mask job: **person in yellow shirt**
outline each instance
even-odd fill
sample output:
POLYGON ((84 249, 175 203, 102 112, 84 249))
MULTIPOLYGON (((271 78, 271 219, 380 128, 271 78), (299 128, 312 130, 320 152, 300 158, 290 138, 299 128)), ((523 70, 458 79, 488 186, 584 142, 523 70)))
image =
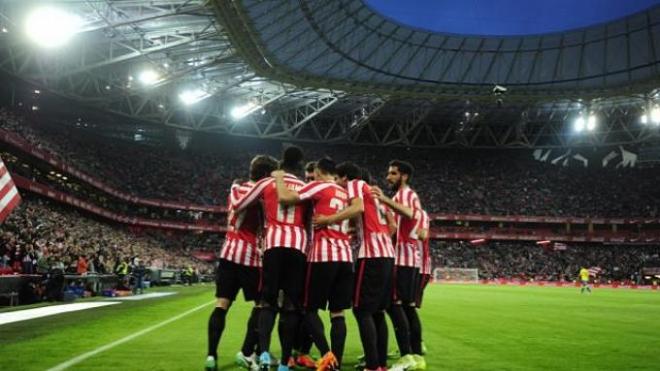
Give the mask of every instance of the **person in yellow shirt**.
POLYGON ((588 269, 584 267, 582 267, 579 272, 580 279, 582 284, 581 291, 582 295, 584 293, 585 289, 590 293, 592 292, 590 287, 589 282, 590 273, 588 269))

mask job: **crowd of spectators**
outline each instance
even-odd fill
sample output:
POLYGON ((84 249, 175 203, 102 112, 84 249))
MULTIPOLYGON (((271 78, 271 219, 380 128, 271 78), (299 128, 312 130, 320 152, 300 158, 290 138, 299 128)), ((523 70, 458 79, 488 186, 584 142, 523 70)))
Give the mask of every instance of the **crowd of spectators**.
MULTIPOLYGON (((389 160, 395 157, 412 162, 416 169, 414 184, 424 204, 431 212, 506 215, 580 216, 587 217, 657 217, 660 200, 660 168, 640 168, 564 167, 533 160, 530 151, 486 151, 434 150, 395 148, 363 148, 352 146, 335 146, 321 147, 317 145, 304 148, 309 160, 330 154, 338 161, 350 159, 366 167, 382 181, 389 160)), ((278 147, 251 148, 247 144, 244 150, 237 151, 233 148, 211 148, 182 150, 173 145, 149 145, 98 136, 72 126, 52 123, 40 125, 2 109, 0 113, 0 127, 18 133, 34 144, 57 155, 79 168, 121 190, 144 197, 211 205, 224 205, 232 178, 245 177, 250 158, 260 150, 277 156, 278 147)))
POLYGON ((638 282, 641 278, 639 273, 643 267, 658 266, 660 258, 660 246, 637 245, 639 246, 590 244, 568 245, 565 250, 556 250, 551 246, 544 248, 534 243, 524 242, 490 242, 476 246, 466 242, 454 242, 432 241, 433 263, 435 267, 460 268, 478 268, 479 279, 530 279, 548 281, 574 281, 581 267, 597 267, 603 270, 597 277, 602 281, 613 280, 638 282))
POLYGON ((190 252, 193 247, 185 245, 185 239, 172 239, 167 243, 163 242, 164 237, 155 237, 156 232, 147 233, 136 230, 129 230, 122 226, 113 226, 94 219, 69 208, 60 206, 44 199, 24 194, 20 206, 11 213, 0 228, 0 267, 11 270, 16 273, 35 274, 43 274, 54 268, 73 274, 85 274, 94 272, 99 274, 116 273, 118 266, 124 262, 133 262, 138 259, 151 268, 174 269, 178 270, 190 267, 204 273, 210 273, 213 267, 208 263, 192 258, 190 252))
POLYGON ((225 213, 194 211, 196 210, 181 210, 131 203, 113 196, 80 179, 62 174, 48 163, 37 160, 21 153, 12 152, 9 148, 0 149, 0 157, 13 176, 19 175, 39 184, 48 186, 50 189, 74 196, 80 200, 124 216, 137 217, 155 220, 162 220, 211 225, 225 225, 225 213))
POLYGON ((240 176, 244 177, 246 173, 245 167, 249 161, 250 156, 242 156, 241 169, 235 163, 240 155, 235 154, 232 161, 215 156, 211 153, 191 153, 168 147, 147 145, 86 135, 70 127, 61 126, 37 125, 32 121, 10 111, 0 109, 0 128, 18 133, 35 146, 58 156, 66 162, 120 190, 146 198, 185 202, 208 205, 219 205, 225 203, 226 188, 230 186, 232 178, 240 176))

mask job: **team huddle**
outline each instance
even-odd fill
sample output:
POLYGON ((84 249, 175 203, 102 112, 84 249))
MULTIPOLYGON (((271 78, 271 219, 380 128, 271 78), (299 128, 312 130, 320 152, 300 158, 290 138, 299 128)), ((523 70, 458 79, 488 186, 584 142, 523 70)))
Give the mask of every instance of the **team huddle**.
POLYGON ((283 371, 298 367, 320 370, 340 370, 347 333, 344 310, 352 309, 357 322, 364 355, 360 370, 388 370, 388 330, 385 314, 390 315, 399 349, 399 357, 390 366, 389 370, 422 370, 427 367, 423 357, 422 328, 417 310, 421 305, 424 290, 431 278, 429 244, 429 219, 411 185, 413 168, 408 162, 393 160, 389 164, 386 180, 395 194, 392 199, 373 183, 368 171, 350 162, 337 164, 327 157, 306 165, 304 182, 293 174, 302 173, 303 152, 296 146, 285 149, 281 161, 265 155, 258 155, 250 162, 249 181, 234 181, 228 199, 228 229, 220 256, 216 285, 217 304, 209 319, 206 370, 217 370, 217 350, 228 310, 241 289, 246 300, 254 302, 242 347, 236 356, 237 364, 251 370, 269 370, 272 365, 283 371), (271 336, 278 315, 278 331, 282 352, 279 361, 269 352, 271 336), (331 322, 329 342, 318 310, 328 310, 331 322), (313 343, 323 356, 315 362, 309 355, 313 343))

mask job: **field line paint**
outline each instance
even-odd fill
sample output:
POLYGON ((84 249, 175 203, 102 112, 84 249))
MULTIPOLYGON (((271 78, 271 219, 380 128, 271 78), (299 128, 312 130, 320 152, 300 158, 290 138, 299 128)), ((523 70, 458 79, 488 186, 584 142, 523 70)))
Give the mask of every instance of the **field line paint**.
POLYGON ((83 354, 77 356, 67 361, 57 365, 47 370, 48 371, 59 371, 64 370, 87 359, 134 339, 180 319, 216 302, 216 299, 198 306, 166 320, 127 336, 83 354))
POLYGON ((120 302, 115 301, 99 302, 78 303, 57 305, 53 305, 36 308, 12 311, 8 312, 0 313, 0 325, 23 321, 66 313, 107 306, 112 305, 120 304, 120 302))
POLYGON ((169 296, 176 294, 176 292, 154 292, 156 293, 151 293, 135 295, 122 297, 111 297, 106 300, 114 301, 137 301, 155 298, 159 298, 169 296))

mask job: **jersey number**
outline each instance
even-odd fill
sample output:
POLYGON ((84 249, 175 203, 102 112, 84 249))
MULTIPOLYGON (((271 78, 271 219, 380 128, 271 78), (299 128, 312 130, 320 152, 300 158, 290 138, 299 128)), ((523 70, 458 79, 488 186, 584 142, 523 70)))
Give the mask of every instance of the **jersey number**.
POLYGON ((290 224, 294 224, 295 218, 295 205, 287 206, 281 205, 283 204, 278 204, 277 214, 277 218, 276 218, 278 222, 290 224))
POLYGON ((377 215, 379 224, 384 225, 388 225, 388 223, 386 217, 386 210, 384 206, 380 203, 379 199, 374 197, 374 200, 377 211, 377 215))
MULTIPOLYGON (((328 229, 337 231, 345 234, 348 233, 349 221, 345 220, 337 224, 328 225, 328 229)), ((341 199, 335 198, 330 199, 330 207, 336 210, 336 213, 340 212, 344 209, 346 204, 341 199)))

